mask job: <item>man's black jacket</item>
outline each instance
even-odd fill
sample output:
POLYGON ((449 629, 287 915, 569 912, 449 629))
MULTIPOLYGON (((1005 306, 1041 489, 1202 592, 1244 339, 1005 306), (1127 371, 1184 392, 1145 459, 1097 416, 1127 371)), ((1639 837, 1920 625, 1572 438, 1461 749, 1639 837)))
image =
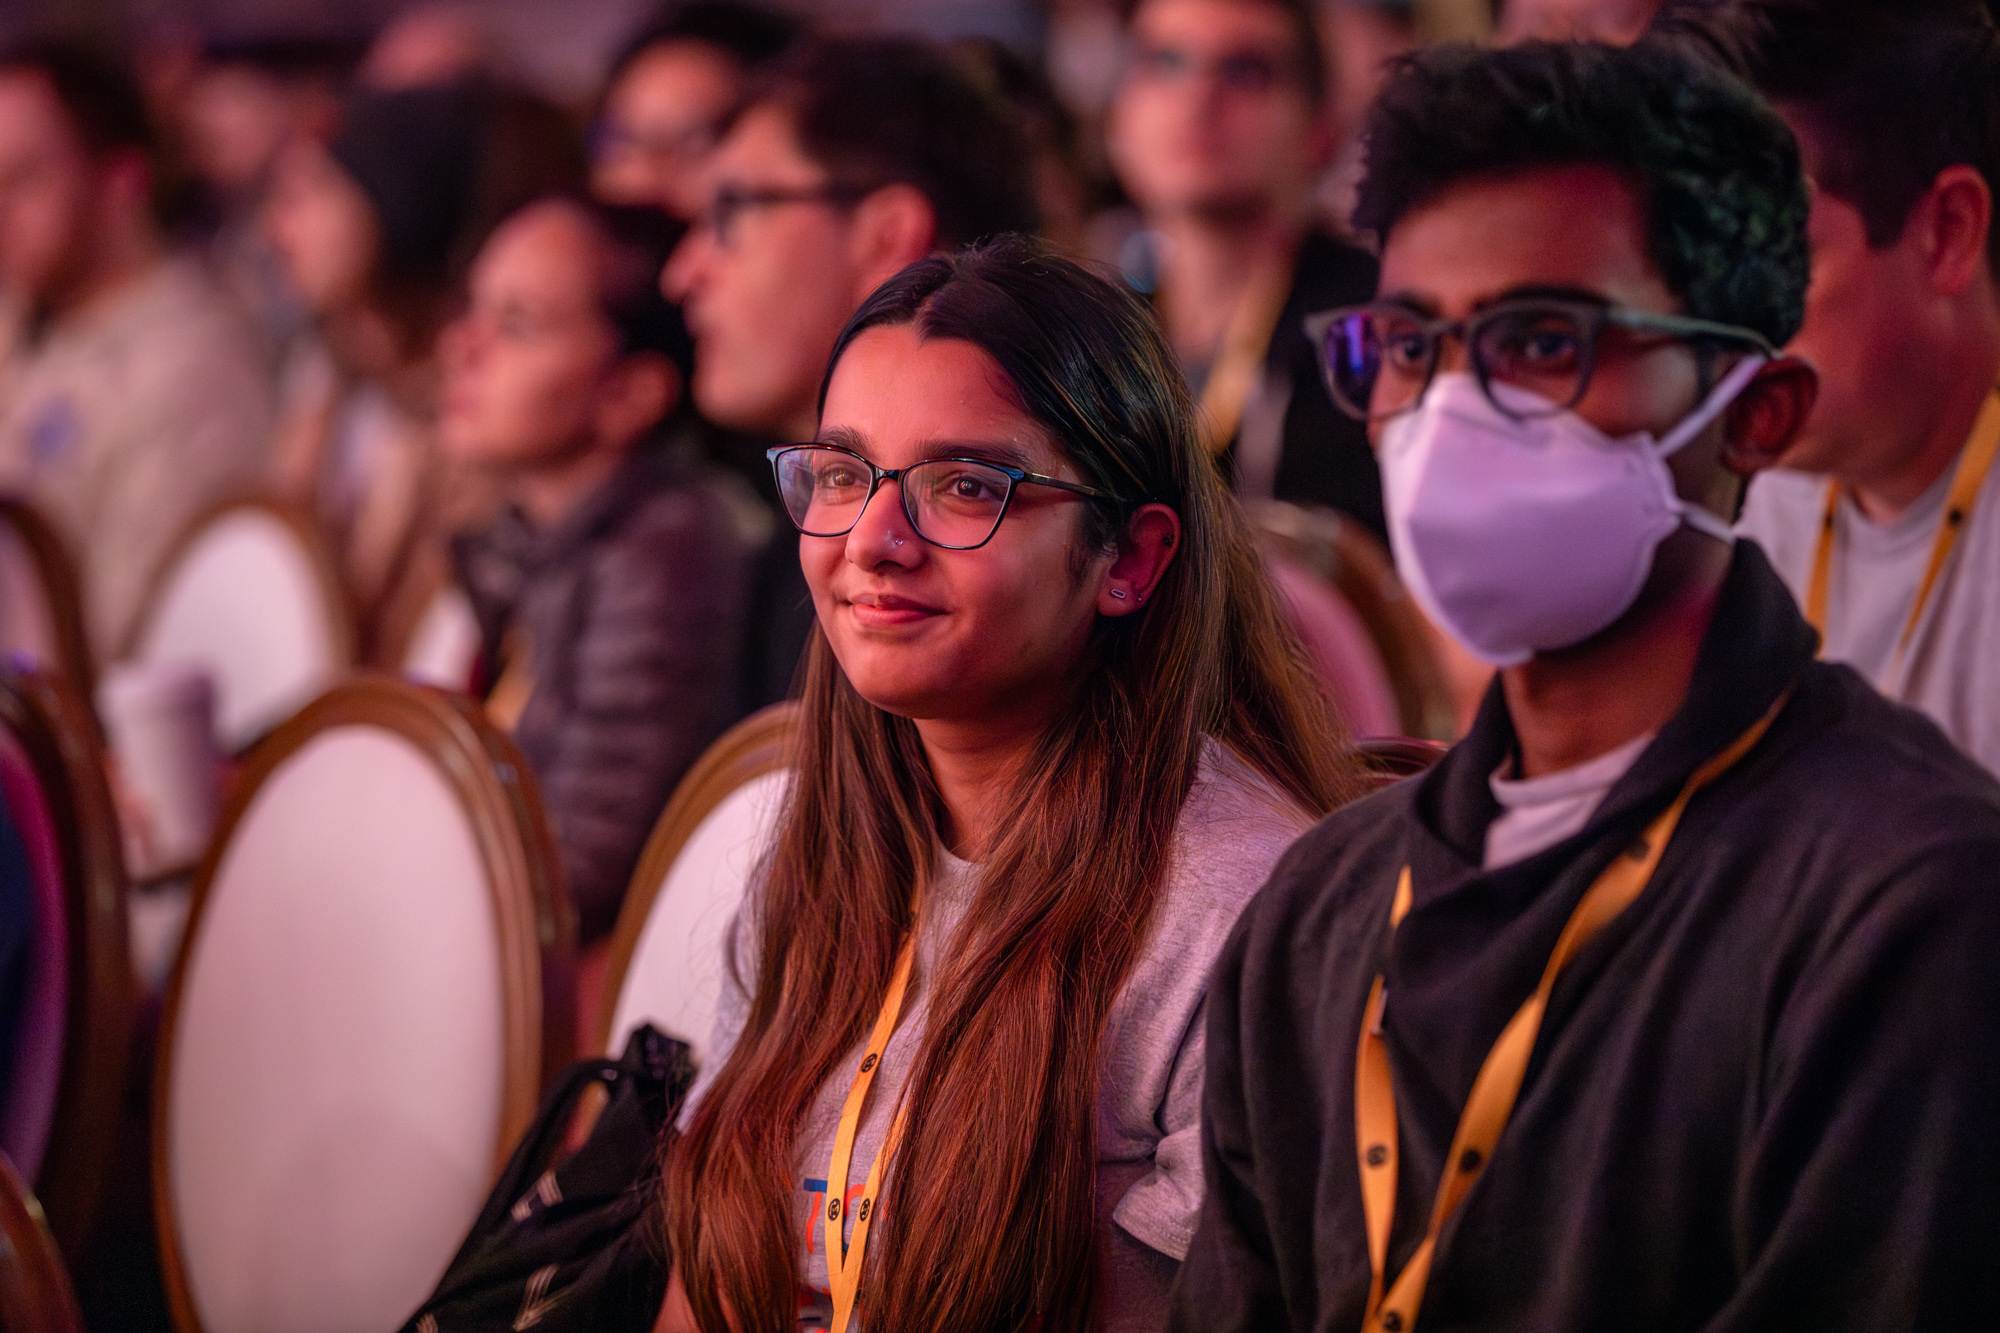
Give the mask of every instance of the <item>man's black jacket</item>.
POLYGON ((1484 1055, 1531 989, 1581 893, 1704 761, 1742 733, 1790 686, 1793 695, 1756 749, 1693 800, 1646 893, 1581 952, 1556 986, 1516 1108, 1488 1167, 1445 1230, 1417 1326, 1424 1330, 1811 1330, 1994 1328, 2000 1246, 2000 787, 1919 714, 1884 701, 1851 669, 1813 662, 1815 638, 1758 548, 1740 542, 1685 702, 1579 835, 1513 866, 1482 872, 1483 833, 1497 812, 1487 780, 1512 749, 1512 726, 1496 685, 1471 734, 1428 775, 1332 815, 1290 850, 1224 950, 1208 1005, 1204 1215, 1177 1286, 1174 1330, 1358 1330, 1370 1281, 1355 1148, 1353 1073, 1360 1014, 1373 976, 1382 971, 1403 1158, 1389 1266, 1392 1278, 1422 1235, 1451 1133, 1484 1055), (1415 905, 1391 941, 1387 918, 1397 872, 1412 866, 1415 905))

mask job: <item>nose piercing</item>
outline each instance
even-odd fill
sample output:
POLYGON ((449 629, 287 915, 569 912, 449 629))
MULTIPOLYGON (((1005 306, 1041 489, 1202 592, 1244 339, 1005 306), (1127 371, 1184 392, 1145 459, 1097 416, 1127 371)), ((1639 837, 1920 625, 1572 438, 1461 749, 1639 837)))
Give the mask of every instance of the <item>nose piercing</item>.
POLYGON ((904 540, 899 537, 892 537, 893 546, 900 548, 904 544, 904 540))
POLYGON ((1111 589, 1111 596, 1121 600, 1127 598, 1127 593, 1121 589, 1111 589))

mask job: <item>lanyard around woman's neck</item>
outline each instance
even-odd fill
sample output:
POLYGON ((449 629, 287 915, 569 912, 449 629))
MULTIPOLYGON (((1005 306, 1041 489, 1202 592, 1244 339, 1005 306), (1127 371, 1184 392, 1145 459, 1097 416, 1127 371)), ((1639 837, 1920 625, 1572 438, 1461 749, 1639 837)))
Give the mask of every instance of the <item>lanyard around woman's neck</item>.
POLYGON ((856 1305, 868 1237, 884 1167, 899 1145, 907 1111, 907 1102, 900 1103, 888 1133, 870 1169, 858 1206, 851 1243, 843 1238, 843 1205, 854 1142, 867 1097, 899 1018, 913 962, 915 931, 903 943, 875 1026, 868 1041, 843 1108, 836 1134, 828 1176, 825 1221, 825 1246, 834 1310, 831 1333, 847 1333, 856 1305))
MULTIPOLYGON (((1996 387, 1987 397, 1954 469, 1936 538, 1910 614, 1895 649, 1898 660, 1906 653, 1943 568, 1963 533, 1986 480, 2000 451, 2000 387, 1996 387)), ((1828 483, 1804 611, 1810 624, 1825 636, 1840 485, 1828 483)))
MULTIPOLYGON (((1695 771, 1672 804, 1590 886, 1564 926, 1535 991, 1518 1009, 1485 1057, 1456 1128, 1444 1166, 1426 1234, 1391 1286, 1386 1283, 1386 1264, 1397 1191, 1399 1137, 1391 1068, 1382 1028, 1386 996, 1383 976, 1376 976, 1365 1007, 1356 1059, 1355 1089, 1356 1141, 1371 1269, 1371 1285, 1363 1328, 1368 1333, 1405 1333, 1413 1329, 1433 1263, 1440 1232, 1484 1170, 1515 1105, 1555 981, 1572 958, 1647 887, 1682 814, 1695 793, 1725 772, 1758 742, 1790 697, 1789 688, 1751 728, 1695 771)), ((1392 932, 1410 908, 1412 896, 1411 870, 1402 868, 1391 907, 1392 932)))

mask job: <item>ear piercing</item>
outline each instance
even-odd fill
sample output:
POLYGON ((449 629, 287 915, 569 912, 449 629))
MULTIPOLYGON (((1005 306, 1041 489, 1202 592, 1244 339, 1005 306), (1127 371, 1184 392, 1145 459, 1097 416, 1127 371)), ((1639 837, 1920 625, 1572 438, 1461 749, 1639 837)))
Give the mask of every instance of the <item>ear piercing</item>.
POLYGON ((1115 588, 1110 591, 1112 597, 1122 600, 1126 598, 1127 594, 1125 590, 1115 588))

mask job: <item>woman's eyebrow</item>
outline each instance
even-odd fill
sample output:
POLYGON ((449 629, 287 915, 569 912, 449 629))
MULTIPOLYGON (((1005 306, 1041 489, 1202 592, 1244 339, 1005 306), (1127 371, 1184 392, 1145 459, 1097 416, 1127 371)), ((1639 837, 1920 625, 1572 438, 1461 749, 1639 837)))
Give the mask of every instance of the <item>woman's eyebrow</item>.
POLYGON ((821 432, 813 443, 828 445, 846 449, 858 454, 867 455, 864 438, 856 431, 849 427, 841 426, 821 432))
POLYGON ((1026 451, 1015 445, 1003 442, 951 439, 938 439, 925 442, 920 448, 919 457, 926 459, 949 458, 967 458, 982 461, 996 462, 1023 470, 1032 470, 1031 465, 1034 461, 1026 451))

